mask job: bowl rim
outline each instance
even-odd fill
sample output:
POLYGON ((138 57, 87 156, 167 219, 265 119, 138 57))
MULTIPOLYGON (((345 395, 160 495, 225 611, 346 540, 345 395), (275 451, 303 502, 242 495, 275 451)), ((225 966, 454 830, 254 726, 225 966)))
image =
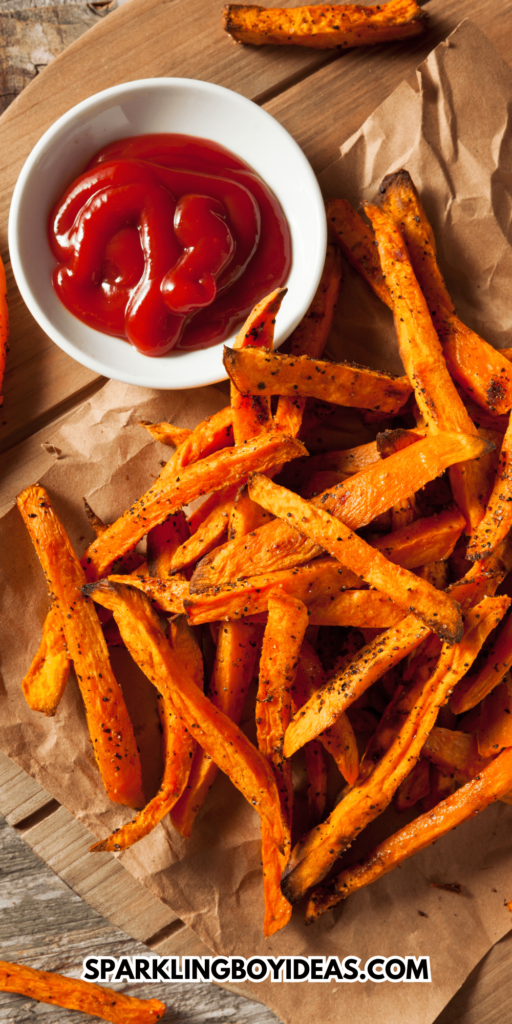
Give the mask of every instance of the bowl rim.
MULTIPOLYGON (((224 86, 198 79, 179 78, 170 76, 141 79, 119 83, 83 99, 61 115, 41 136, 24 162, 14 189, 10 207, 8 226, 8 241, 11 264, 16 282, 23 300, 36 321, 54 343, 76 361, 100 375, 129 384, 161 390, 180 390, 217 383, 228 378, 222 366, 213 375, 203 354, 222 349, 223 345, 232 345, 234 334, 223 342, 205 349, 183 350, 159 358, 141 355, 142 360, 148 360, 148 373, 144 380, 138 373, 128 369, 113 367, 78 345, 76 341, 69 339, 47 315, 34 294, 20 254, 21 245, 19 223, 27 184, 39 160, 71 125, 86 115, 94 114, 95 108, 108 108, 110 100, 116 103, 123 97, 145 90, 154 90, 183 88, 221 96, 231 103, 254 113, 255 109, 264 121, 269 119, 273 129, 293 149, 309 192, 318 212, 316 260, 313 253, 308 268, 308 277, 311 282, 307 304, 302 304, 299 313, 293 317, 288 309, 288 325, 276 329, 275 349, 279 347, 292 332, 305 314, 316 292, 323 268, 327 241, 327 229, 324 202, 318 181, 307 158, 293 136, 271 115, 252 100, 224 86), (188 356, 193 365, 186 378, 182 377, 177 384, 170 380, 161 381, 158 368, 169 356, 174 360, 188 356)), ((97 330, 97 337, 112 337, 97 330)), ((292 262, 290 276, 293 270, 293 237, 292 233, 292 262)), ((124 345, 130 344, 123 339, 115 339, 124 345)), ((232 150, 249 164, 245 157, 232 150)))

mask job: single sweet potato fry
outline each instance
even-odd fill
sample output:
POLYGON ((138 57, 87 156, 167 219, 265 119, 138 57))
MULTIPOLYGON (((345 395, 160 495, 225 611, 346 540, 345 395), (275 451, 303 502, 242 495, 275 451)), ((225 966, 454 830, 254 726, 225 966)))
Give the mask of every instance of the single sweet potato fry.
POLYGON ((455 689, 451 697, 450 706, 454 713, 459 714, 466 712, 475 706, 502 681, 508 671, 512 666, 512 618, 510 614, 501 627, 488 654, 478 672, 462 679, 455 689))
POLYGON ((133 574, 128 576, 112 574, 108 578, 109 582, 123 584, 128 583, 149 596, 161 610, 176 615, 184 614, 185 609, 184 602, 189 593, 189 585, 187 581, 177 576, 170 579, 162 579, 145 575, 133 574))
MULTIPOLYGON (((320 733, 318 738, 325 750, 331 754, 340 772, 350 785, 355 782, 358 774, 359 760, 357 744, 352 726, 346 714, 341 713, 332 726, 320 733)), ((301 646, 300 658, 292 695, 295 714, 317 690, 321 688, 326 681, 326 675, 316 652, 309 642, 305 640, 301 646)))
POLYGON ((456 509, 448 509, 433 516, 419 519, 407 526, 396 530, 379 538, 372 539, 371 544, 391 561, 401 565, 405 568, 413 569, 425 564, 445 560, 450 556, 465 525, 464 516, 456 509))
POLYGON ((325 682, 309 699, 294 716, 286 732, 284 746, 285 756, 291 757, 294 752, 335 722, 339 714, 343 712, 386 672, 421 644, 430 632, 414 615, 408 615, 394 628, 379 636, 357 653, 345 668, 325 682))
POLYGON ((336 859, 368 823, 373 820, 387 807, 399 785, 416 763, 426 739, 435 723, 439 708, 446 700, 455 684, 475 658, 495 622, 497 605, 502 599, 488 598, 469 612, 464 625, 464 635, 461 641, 451 646, 444 644, 435 672, 424 682, 421 678, 412 685, 409 699, 413 698, 413 703, 392 744, 368 777, 353 788, 340 802, 325 822, 302 838, 293 851, 282 882, 282 892, 291 903, 297 902, 310 887, 323 879, 336 859))
POLYGON ((66 686, 71 665, 66 648, 62 620, 59 610, 52 605, 44 622, 40 645, 27 673, 22 681, 22 690, 29 707, 50 717, 54 715, 66 686))
MULTIPOLYGON (((414 388, 418 406, 429 429, 434 433, 457 430, 470 435, 475 429, 458 394, 447 369, 442 350, 428 307, 413 270, 401 232, 385 211, 367 203, 365 209, 374 227, 382 267, 393 303, 394 319, 400 353, 407 375, 414 388)), ((450 470, 450 480, 455 501, 465 518, 467 531, 471 534, 484 515, 481 480, 482 470, 478 463, 456 466, 450 470)))
POLYGON ((341 406, 376 409, 390 416, 396 415, 412 393, 412 389, 406 377, 396 377, 390 374, 349 363, 335 363, 314 359, 307 355, 294 356, 250 348, 238 351, 225 347, 223 360, 225 368, 235 386, 241 394, 297 396, 317 398, 341 406))
POLYGON ((229 522, 228 533, 229 539, 232 540, 243 537, 257 529, 272 519, 273 517, 250 499, 247 486, 245 483, 243 486, 238 489, 231 507, 229 522))
POLYGON ((172 554, 169 567, 170 575, 182 572, 212 550, 221 542, 228 527, 230 514, 236 493, 236 487, 231 487, 220 493, 222 497, 192 536, 184 538, 180 546, 176 548, 172 554))
POLYGON ((418 193, 408 172, 401 170, 385 177, 379 190, 383 198, 383 207, 399 227, 405 239, 413 268, 428 305, 437 332, 443 345, 444 355, 451 375, 468 393, 471 398, 484 408, 499 414, 508 412, 512 406, 512 370, 503 355, 463 324, 457 316, 437 263, 435 238, 418 193))
POLYGON ((192 430, 189 436, 182 441, 174 454, 166 464, 160 475, 160 479, 172 478, 179 469, 206 458, 234 444, 233 421, 232 409, 227 405, 216 413, 202 421, 192 430))
MULTIPOLYGON (((254 308, 239 332, 233 346, 234 350, 243 350, 249 347, 271 351, 273 344, 275 320, 283 299, 287 291, 286 287, 275 290, 259 302, 254 308)), ((269 430, 272 424, 272 419, 269 399, 259 393, 242 395, 231 386, 231 399, 235 444, 239 445, 259 435, 264 431, 269 430)))
POLYGON ((175 553, 189 537, 189 528, 183 510, 179 510, 170 517, 150 530, 147 537, 147 563, 149 575, 165 578, 171 575, 173 567, 173 558, 175 553))
POLYGON ((512 413, 508 427, 503 439, 495 482, 485 510, 485 514, 471 538, 466 551, 466 557, 470 560, 479 560, 496 549, 512 527, 512 413))
POLYGON ((504 747, 512 746, 512 684, 509 675, 484 698, 480 706, 479 723, 476 735, 479 755, 483 758, 493 757, 504 747))
POLYGON ((403 39, 422 34, 426 28, 427 14, 412 0, 389 0, 384 4, 372 7, 351 4, 310 6, 287 9, 270 9, 252 5, 227 4, 223 12, 223 28, 238 42, 255 45, 297 45, 321 49, 328 48, 342 49, 403 39))
POLYGON ((144 427, 151 435, 156 440, 163 444, 174 447, 178 449, 183 443, 189 439, 192 433, 191 429, 177 427, 165 421, 158 423, 153 423, 149 421, 139 421, 139 425, 144 427))
MULTIPOLYGON (((187 783, 198 744, 175 709, 167 693, 159 693, 159 713, 163 736, 164 758, 164 771, 160 789, 134 820, 123 825, 107 838, 90 846, 90 852, 110 851, 116 852, 131 846, 150 833, 173 807, 181 796, 187 783)), ((179 660, 183 671, 202 691, 204 687, 203 659, 193 631, 171 621, 168 628, 168 638, 175 654, 179 660)))
MULTIPOLYGON (((211 702, 238 725, 242 715, 260 646, 261 636, 261 627, 242 622, 220 627, 215 662, 208 695, 211 702)), ((175 828, 185 837, 190 837, 195 817, 218 773, 217 763, 199 746, 194 756, 187 784, 182 796, 171 811, 171 820, 175 828)))
POLYGON ((250 477, 249 490, 253 499, 309 537, 372 586, 386 595, 406 612, 411 612, 448 642, 458 642, 462 635, 462 621, 459 609, 448 596, 436 590, 429 584, 402 567, 390 562, 378 551, 374 549, 342 522, 321 507, 316 507, 271 481, 259 472, 250 477))
POLYGON ((285 437, 279 432, 267 434, 234 448, 226 448, 198 462, 189 464, 173 476, 168 473, 169 462, 151 488, 144 495, 89 546, 81 560, 91 578, 103 576, 113 561, 128 550, 134 547, 147 532, 182 506, 203 494, 243 482, 254 468, 266 469, 303 454, 305 450, 299 441, 285 437))
MULTIPOLYGON (((480 457, 491 449, 491 444, 478 436, 443 433, 421 439, 403 450, 362 470, 343 483, 312 499, 311 506, 326 509, 353 529, 360 529, 408 495, 418 490, 456 462, 480 457)), ((191 594, 236 579, 274 571, 299 565, 322 554, 322 549, 278 519, 254 531, 253 535, 227 543, 203 559, 195 569, 191 582, 191 594)))
POLYGON ((83 1012, 114 1024, 152 1024, 161 1019, 166 1009, 166 1005, 156 999, 143 1000, 85 981, 66 977, 60 974, 37 970, 27 966, 0 960, 0 991, 17 993, 41 1002, 83 1012))
MULTIPOLYGON (((279 796, 274 777, 266 761, 235 724, 208 700, 188 673, 184 673, 180 657, 166 639, 160 623, 147 598, 133 587, 102 580, 83 588, 94 600, 112 611, 127 647, 139 666, 161 693, 166 696, 201 745, 261 815, 269 820, 276 845, 282 850, 284 845, 284 837, 279 810, 279 796)), ((181 628, 189 629, 183 618, 181 628)))
POLYGON ((400 813, 404 812, 428 795, 430 790, 430 764, 428 760, 421 756, 411 771, 396 791, 394 804, 397 811, 400 813))
POLYGON ((409 857, 436 841, 458 825, 484 810, 488 805, 508 792, 512 786, 512 749, 505 750, 470 782, 371 850, 362 861, 342 871, 330 884, 314 891, 309 900, 306 912, 306 923, 311 924, 323 913, 357 890, 373 882, 404 862, 409 857))
MULTIPOLYGON (((324 267, 319 285, 312 303, 302 320, 285 343, 285 350, 293 356, 306 355, 316 359, 321 357, 331 328, 342 279, 341 261, 337 247, 328 243, 324 267)), ((276 414, 274 420, 275 425, 291 436, 298 436, 302 423, 306 400, 295 396, 289 397, 279 397, 276 414)))
POLYGON ((380 263, 374 234, 371 228, 353 208, 347 200, 334 198, 328 200, 326 204, 327 221, 331 234, 352 266, 361 274, 380 299, 391 309, 393 304, 380 263))
POLYGON ((107 794, 115 802, 138 808, 143 804, 140 761, 133 730, 121 689, 112 671, 107 648, 98 617, 91 600, 82 594, 81 589, 85 582, 85 576, 67 535, 51 504, 48 494, 39 484, 25 489, 17 498, 17 504, 29 533, 54 598, 53 608, 63 629, 68 654, 73 662, 86 713, 88 727, 96 759, 107 794))
POLYGON ((269 615, 264 635, 260 661, 258 691, 256 701, 256 730, 259 750, 272 767, 280 795, 282 824, 286 840, 283 853, 273 853, 267 822, 262 823, 262 852, 265 908, 264 921, 264 933, 267 938, 286 925, 293 909, 286 903, 280 889, 280 877, 275 867, 283 871, 289 855, 292 819, 293 788, 292 783, 292 766, 283 756, 282 748, 285 729, 290 721, 292 692, 301 646, 308 623, 307 609, 303 603, 276 588, 270 592, 268 603, 269 615))

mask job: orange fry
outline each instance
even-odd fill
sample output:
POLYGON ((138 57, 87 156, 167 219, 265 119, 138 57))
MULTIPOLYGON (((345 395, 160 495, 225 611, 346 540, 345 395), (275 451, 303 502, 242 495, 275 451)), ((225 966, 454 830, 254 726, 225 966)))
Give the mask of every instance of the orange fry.
MULTIPOLYGON (((233 346, 234 350, 242 350, 248 347, 254 347, 266 350, 272 349, 273 344, 275 320, 283 299, 287 291, 286 287, 275 290, 259 302, 252 311, 239 332, 233 346)), ((237 446, 271 428, 272 419, 269 399, 258 394, 250 395, 242 395, 231 385, 231 405, 233 418, 235 442, 237 446)))
POLYGON ((485 698, 502 680, 512 664, 512 616, 509 615, 499 631, 490 650, 478 672, 474 674, 470 674, 459 683, 451 697, 450 706, 456 715, 467 712, 485 698))
POLYGON ((191 437, 192 431, 187 428, 181 428, 173 425, 165 421, 158 423, 153 423, 149 421, 139 421, 139 425, 144 427, 151 435, 156 440, 163 444, 174 447, 177 449, 186 441, 191 437))
POLYGON ((353 208, 347 200, 334 198, 328 200, 326 206, 327 221, 331 235, 336 241, 351 264, 359 272, 382 301, 391 308, 393 304, 391 298, 380 263, 374 234, 371 228, 353 208))
POLYGON ((140 762, 132 725, 128 715, 122 692, 112 671, 107 648, 98 617, 91 600, 82 595, 81 589, 85 582, 85 576, 67 535, 52 507, 48 494, 39 484, 25 489, 17 498, 17 504, 29 533, 54 598, 53 608, 63 629, 67 651, 73 662, 86 713, 88 727, 96 759, 107 794, 115 802, 134 807, 142 807, 143 799, 140 762))
POLYGON ((443 346, 444 355, 451 375, 468 393, 470 397, 486 409, 499 414, 508 412, 512 406, 512 370, 503 355, 468 328, 458 319, 437 263, 435 239, 420 198, 408 172, 401 170, 387 176, 382 182, 380 193, 383 197, 383 206, 401 230, 406 242, 414 271, 427 302, 433 320, 443 346))
POLYGON ((372 548, 347 526, 321 507, 316 507, 284 488, 277 485, 262 474, 257 473, 250 476, 249 491, 252 497, 265 508, 289 523, 318 544, 372 586, 386 595, 406 612, 411 612, 442 637, 450 642, 457 642, 462 634, 462 621, 459 610, 448 596, 436 590, 428 583, 400 566, 390 562, 378 551, 372 548))
POLYGON ((396 415, 410 396, 412 389, 406 377, 398 377, 355 364, 330 362, 311 358, 307 355, 294 356, 250 348, 238 351, 225 347, 223 360, 225 368, 235 386, 242 395, 253 394, 265 396, 277 395, 317 398, 337 405, 378 410, 390 416, 396 415))
MULTIPOLYGON (((346 714, 341 713, 331 727, 324 730, 318 737, 325 750, 331 754, 340 772, 349 784, 353 784, 357 778, 359 761, 357 745, 352 726, 346 714)), ((326 676, 319 659, 313 647, 305 640, 302 645, 299 664, 293 690, 294 714, 326 681, 326 676)))
POLYGON ((466 551, 466 557, 470 560, 479 560, 494 551, 503 540, 512 526, 512 413, 511 413, 508 427, 503 439, 496 478, 492 492, 487 504, 484 516, 471 538, 470 542, 466 551))
MULTIPOLYGON (((424 438, 384 460, 380 460, 357 473, 348 480, 312 499, 310 506, 324 508, 353 529, 359 529, 442 473, 455 462, 478 458, 490 450, 491 444, 477 436, 443 433, 435 436, 424 438)), ((196 568, 191 581, 191 594, 230 581, 299 565, 322 554, 322 549, 278 519, 255 530, 253 535, 226 544, 203 559, 196 568)))
POLYGON ((280 8, 274 9, 250 5, 227 4, 223 12, 223 28, 238 42, 256 45, 296 45, 317 48, 330 48, 341 49, 374 44, 416 36, 425 32, 427 15, 413 0, 389 0, 384 4, 372 7, 351 4, 310 6, 287 9, 280 8))
POLYGON ((156 999, 143 1000, 85 981, 66 977, 60 974, 37 970, 26 966, 0 960, 0 991, 17 993, 47 1004, 60 1006, 72 1010, 76 1010, 115 1024, 152 1024, 161 1019, 166 1010, 166 1005, 156 999))
POLYGON ((270 592, 268 604, 269 614, 262 647, 256 708, 256 725, 258 748, 272 767, 280 795, 283 830, 286 837, 285 849, 282 853, 271 848, 268 823, 262 821, 262 851, 265 907, 264 933, 267 938, 286 925, 291 917, 291 908, 280 891, 280 877, 288 859, 292 819, 292 765, 284 759, 282 749, 284 733, 290 719, 292 692, 301 646, 308 623, 307 609, 303 603, 276 589, 270 592))
MULTIPOLYGON (((208 700, 191 676, 184 672, 181 660, 176 650, 166 639, 160 623, 147 598, 134 588, 103 580, 89 585, 84 590, 98 603, 112 610, 126 646, 141 669, 171 704, 200 744, 258 812, 269 821, 276 846, 283 850, 284 837, 279 810, 279 795, 273 775, 265 760, 235 724, 208 700)), ((180 629, 189 629, 183 618, 180 629)))
POLYGON ((173 567, 174 554, 189 536, 189 528, 183 512, 179 510, 172 516, 149 531, 147 538, 147 560, 148 572, 149 576, 165 577, 170 575, 173 567))
POLYGON ((219 490, 243 481, 254 468, 265 469, 281 464, 291 458, 304 454, 304 447, 299 441, 284 437, 280 432, 266 435, 233 448, 226 448, 198 462, 189 464, 174 475, 169 474, 167 465, 150 489, 129 509, 92 542, 84 554, 82 562, 91 577, 104 575, 112 562, 137 544, 144 535, 183 505, 212 490, 219 490))
POLYGON ((236 492, 235 486, 218 493, 220 499, 210 513, 191 536, 184 537, 183 541, 172 554, 170 562, 170 574, 181 572, 186 569, 218 545, 227 531, 230 513, 236 492))
POLYGON ((394 628, 379 636, 360 651, 355 656, 341 672, 328 680, 309 699, 294 716, 286 732, 284 747, 285 755, 290 758, 293 753, 336 721, 337 717, 365 692, 372 684, 413 650, 428 636, 429 630, 413 615, 408 615, 394 628))
MULTIPOLYGON (((226 626, 220 628, 215 662, 208 695, 210 701, 237 725, 241 718, 259 650, 260 632, 261 627, 242 622, 230 624, 229 630, 226 626)), ((172 825, 185 837, 190 837, 194 820, 218 772, 217 764, 199 745, 194 756, 186 788, 171 812, 172 825)))
POLYGON ((160 478, 164 480, 175 475, 179 469, 209 457, 234 443, 233 424, 233 414, 231 408, 227 406, 211 416, 200 422, 180 444, 176 451, 163 468, 160 478))
POLYGON ((409 857, 436 841, 458 825, 484 810, 488 805, 508 792, 512 786, 512 749, 506 749, 471 781, 432 809, 422 815, 371 850, 361 862, 344 870, 328 885, 318 889, 311 895, 306 912, 306 923, 313 923, 320 915, 357 890, 375 881, 404 862, 409 857))
MULTIPOLYGON (((328 243, 325 262, 319 285, 312 303, 302 320, 285 343, 284 349, 293 356, 304 355, 319 359, 323 352, 331 327, 342 278, 342 271, 339 253, 334 245, 328 243)), ((301 428, 306 401, 302 398, 293 396, 279 398, 274 424, 291 436, 297 436, 301 428)))
POLYGON ((484 698, 480 707, 479 723, 477 733, 478 752, 482 758, 494 757, 504 747, 512 746, 512 685, 509 674, 507 677, 484 698))
POLYGON ((44 622, 40 645, 27 673, 22 681, 22 689, 29 707, 48 716, 54 716, 66 685, 71 665, 66 648, 61 616, 58 609, 52 605, 44 622))

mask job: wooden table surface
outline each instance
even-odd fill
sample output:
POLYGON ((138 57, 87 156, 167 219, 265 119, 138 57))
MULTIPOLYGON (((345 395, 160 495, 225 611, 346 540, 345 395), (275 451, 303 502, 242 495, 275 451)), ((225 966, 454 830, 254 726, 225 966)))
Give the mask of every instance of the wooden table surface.
MULTIPOLYGON (((338 156, 337 143, 357 129, 372 111, 464 17, 471 17, 512 65, 512 0, 430 0, 425 6, 432 16, 428 39, 342 54, 289 49, 236 47, 220 32, 219 3, 208 0, 132 0, 115 12, 115 0, 92 0, 91 4, 29 0, 0 0, 0 111, 6 111, 0 123, 4 144, 0 146, 0 248, 7 265, 12 323, 11 341, 0 421, 0 510, 6 508, 21 486, 37 478, 49 462, 40 445, 84 399, 103 386, 104 380, 67 357, 39 331, 17 295, 8 264, 6 215, 14 181, 25 155, 46 126, 34 86, 21 92, 37 76, 65 110, 82 96, 64 89, 66 65, 62 58, 51 64, 54 57, 72 43, 75 62, 86 61, 90 38, 105 55, 99 86, 94 70, 79 83, 86 95, 116 80, 141 77, 141 62, 132 55, 126 64, 123 35, 138 13, 141 51, 151 46, 155 74, 202 78, 231 87, 258 102, 292 133, 318 173, 338 156), (151 23, 164 6, 166 14, 166 38, 151 37, 151 23), (93 24, 95 32, 83 39, 82 33, 93 24)), ((120 956, 149 948, 161 954, 207 952, 193 933, 107 854, 88 857, 89 833, 6 757, 0 756, 0 956, 49 969, 79 972, 86 951, 120 956)), ((512 982, 512 932, 489 952, 434 1024, 508 1024, 512 982)), ((267 1008, 209 985, 175 985, 166 1019, 181 1024, 215 1021, 219 1024, 267 1024, 278 1019, 267 1008)), ((83 1015, 36 1005, 20 997, 0 995, 0 1021, 23 1023, 39 1019, 56 1024, 78 1024, 83 1015)), ((145 994, 164 995, 155 986, 145 994)))

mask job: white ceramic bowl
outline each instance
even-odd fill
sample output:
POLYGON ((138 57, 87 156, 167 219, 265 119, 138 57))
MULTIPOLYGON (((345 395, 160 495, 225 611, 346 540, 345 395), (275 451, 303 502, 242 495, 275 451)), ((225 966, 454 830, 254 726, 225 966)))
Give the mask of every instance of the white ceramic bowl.
POLYGON ((107 377, 132 384, 161 389, 179 389, 216 382, 226 377, 222 362, 222 344, 194 352, 176 352, 160 358, 146 357, 125 341, 89 328, 66 310, 52 289, 51 276, 55 263, 46 238, 47 217, 54 202, 99 148, 119 138, 159 132, 184 133, 221 143, 252 166, 276 194, 287 218, 292 238, 292 268, 287 282, 288 292, 277 319, 275 345, 280 345, 300 321, 313 298, 322 271, 326 244, 326 222, 323 201, 315 175, 298 145, 280 124, 254 103, 224 87, 187 79, 159 78, 120 84, 86 99, 62 116, 40 139, 23 167, 14 192, 9 219, 9 247, 14 274, 22 296, 32 315, 51 339, 78 362, 107 377))

